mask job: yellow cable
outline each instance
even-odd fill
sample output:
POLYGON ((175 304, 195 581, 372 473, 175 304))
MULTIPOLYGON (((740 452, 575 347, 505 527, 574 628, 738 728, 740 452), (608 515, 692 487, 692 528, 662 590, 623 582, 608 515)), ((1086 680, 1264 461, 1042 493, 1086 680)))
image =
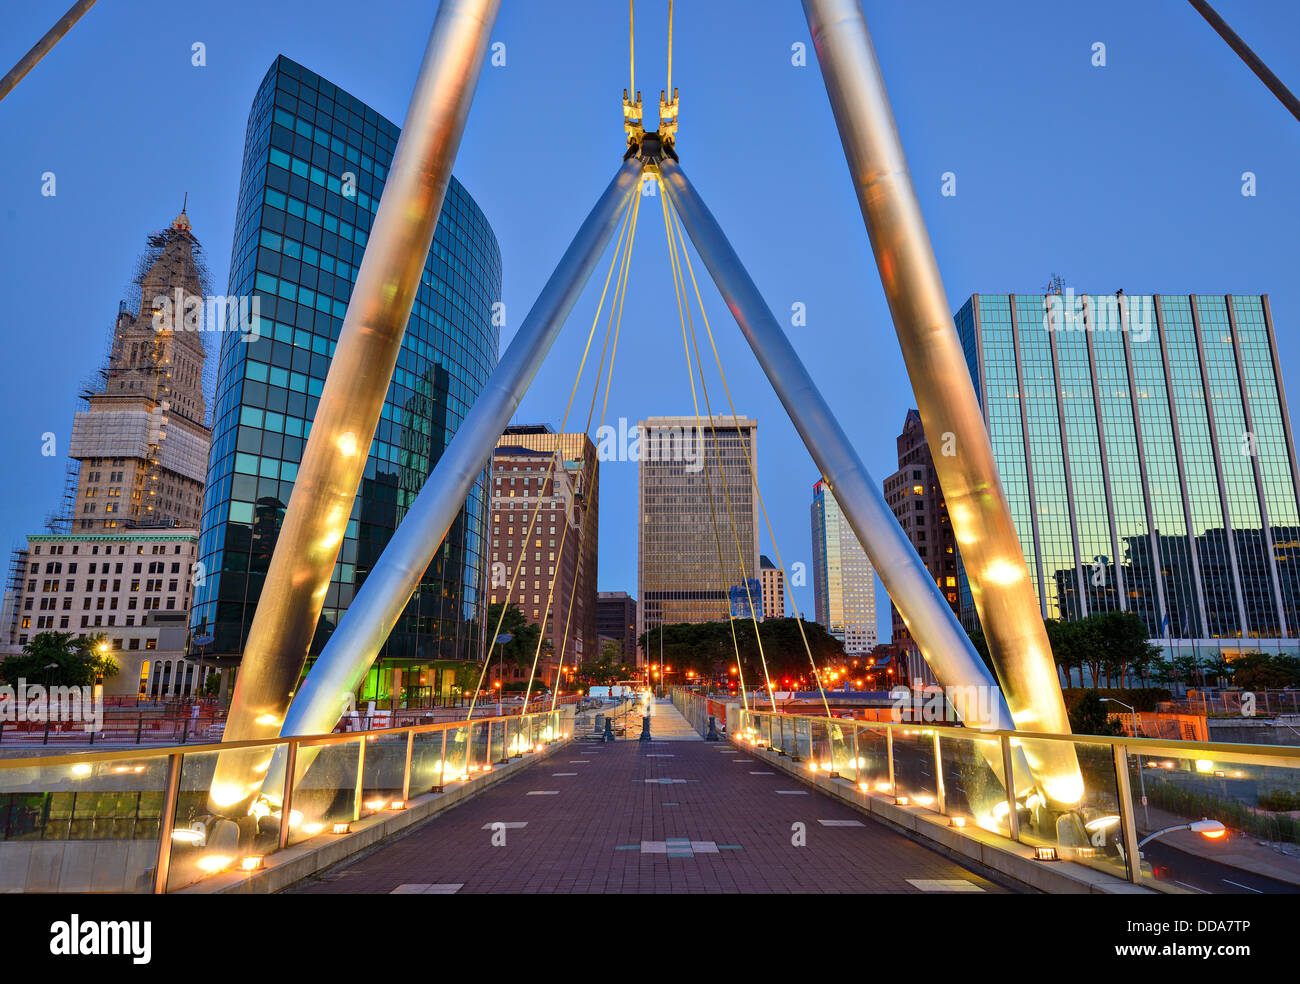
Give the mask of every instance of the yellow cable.
MULTIPOLYGON (((821 676, 807 640, 800 611, 786 577, 784 565, 759 485, 755 467, 747 445, 742 442, 747 464, 773 549, 782 572, 801 637, 813 671, 828 720, 830 716, 829 707, 821 680, 821 676)), ((685 243, 679 220, 674 208, 674 226, 688 270, 699 307, 701 319, 706 330, 731 412, 735 415, 735 408, 717 347, 705 311, 697 282, 685 243)))
MULTIPOLYGON (((756 637, 756 642, 772 709, 776 711, 774 691, 767 667, 759 628, 736 523, 731 504, 725 469, 722 465, 716 426, 701 371, 700 382, 709 418, 715 453, 723 483, 723 496, 731 525, 737 553, 738 572, 745 587, 756 637)), ((684 280, 681 275, 665 193, 662 203, 666 232, 675 285, 678 293, 678 306, 696 421, 702 452, 703 436, 695 387, 695 372, 691 365, 691 347, 687 340, 687 325, 691 324, 690 333, 694 336, 693 325, 688 304, 683 307, 682 299, 685 292, 684 280)), ((712 489, 707 468, 707 454, 704 458, 706 480, 710 490, 710 501, 712 507, 712 489)), ((739 674, 741 663, 737 647, 737 665, 739 674)), ((734 635, 734 622, 729 615, 729 620, 734 635)), ((720 572, 726 579, 725 564, 720 572)), ((696 348, 696 364, 700 362, 696 348)))
POLYGON ((634 20, 633 8, 635 0, 629 0, 629 75, 630 79, 629 100, 634 106, 636 101, 635 74, 634 20))
POLYGON ((668 27, 667 50, 667 90, 666 97, 669 102, 673 100, 672 77, 672 49, 673 27, 673 0, 669 0, 668 7, 668 27))
MULTIPOLYGON (((566 422, 576 394, 601 314, 611 278, 624 242, 624 236, 628 229, 632 214, 634 202, 630 201, 626 209, 618 244, 610 263, 596 314, 594 318, 565 411, 564 418, 566 422)), ((493 641, 499 635, 510 598, 514 591, 522 565, 524 556, 523 551, 517 563, 504 599, 496 628, 492 636, 493 641)), ((466 722, 471 720, 490 661, 490 646, 471 702, 466 722)), ((533 512, 525 539, 526 544, 531 538, 541 506, 540 497, 533 512)), ((550 478, 554 467, 553 457, 543 482, 550 478)), ((492 494, 489 486, 489 502, 492 494)))
MULTIPOLYGON (((551 607, 554 597, 556 580, 561 566, 569 525, 566 520, 562 529, 560 542, 548 589, 547 598, 539 628, 543 629, 540 633, 526 690, 523 708, 527 708, 545 635, 544 628, 550 618, 551 607)), ((621 324, 622 303, 626 293, 627 276, 631 253, 635 238, 639 212, 640 194, 633 197, 631 222, 618 283, 616 289, 617 321, 621 324)), ((604 367, 604 352, 602 352, 602 363, 597 372, 591 405, 583 433, 588 433, 604 367)), ((607 327, 605 351, 609 351, 609 331, 607 327)), ((564 433, 565 423, 561 423, 560 434, 564 433)), ((615 309, 615 304, 611 303, 611 317, 615 309)), ((567 631, 562 646, 567 644, 567 631)), ((563 647, 560 655, 563 662, 563 647)))
MULTIPOLYGON (((614 325, 613 345, 609 352, 608 369, 598 433, 605 423, 615 355, 617 351, 621 332, 621 317, 627 282, 626 273, 630 255, 630 247, 625 257, 621 292, 616 288, 617 319, 614 325)), ((557 670, 557 685, 553 694, 551 710, 555 710, 559 690, 558 683, 564 667, 564 655, 567 651, 567 645, 576 595, 577 577, 582 571, 583 548, 587 526, 585 521, 579 533, 578 551, 574 584, 571 593, 562 640, 559 666, 557 670)), ((589 433, 596 398, 600 388, 600 382, 598 374, 585 430, 589 433)), ((640 199, 633 217, 634 237, 640 199)), ((606 345, 609 346, 609 332, 607 327, 606 345)), ((614 321, 614 310, 611 304, 611 320, 614 321)), ((602 370, 606 364, 602 354, 602 370)))

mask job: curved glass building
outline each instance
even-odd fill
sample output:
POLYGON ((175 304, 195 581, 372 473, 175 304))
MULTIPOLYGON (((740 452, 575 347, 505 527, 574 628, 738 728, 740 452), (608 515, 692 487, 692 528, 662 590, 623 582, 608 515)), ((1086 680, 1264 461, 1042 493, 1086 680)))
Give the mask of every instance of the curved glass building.
MULTIPOLYGON (((199 551, 201 582, 196 588, 191 620, 194 638, 218 664, 233 664, 244 646, 400 129, 346 92, 281 55, 272 66, 256 94, 247 129, 226 307, 257 313, 257 323, 223 333, 199 551)), ((501 262, 498 243, 482 212, 462 186, 452 178, 310 654, 318 654, 497 363, 499 336, 490 311, 500 296, 501 262)), ((372 671, 362 696, 428 696, 439 692, 436 660, 478 658, 487 489, 486 472, 472 492, 372 671)))

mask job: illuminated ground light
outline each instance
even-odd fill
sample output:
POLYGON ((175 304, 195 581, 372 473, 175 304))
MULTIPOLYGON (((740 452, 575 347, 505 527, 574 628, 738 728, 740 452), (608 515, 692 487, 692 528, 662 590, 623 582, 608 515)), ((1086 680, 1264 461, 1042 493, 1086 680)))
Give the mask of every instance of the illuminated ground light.
POLYGON ((1051 862, 1059 860, 1056 848, 1051 846, 1040 846, 1035 849, 1035 858, 1040 861, 1051 862))
POLYGON ((318 834, 324 829, 324 824, 317 822, 311 822, 303 825, 302 829, 305 834, 309 836, 314 836, 318 834))
POLYGON ((375 799, 374 800, 366 801, 364 804, 367 809, 374 811, 379 811, 384 809, 387 805, 387 800, 375 799))
POLYGON ((71 774, 76 777, 84 777, 91 774, 93 768, 88 764, 82 762, 71 767, 71 774))
POLYGON ((198 867, 205 872, 210 873, 215 873, 224 870, 230 866, 233 859, 227 856, 219 855, 207 855, 197 862, 198 867))
POLYGON ((965 828, 967 821, 964 816, 954 816, 950 818, 950 826, 957 828, 965 828))
POLYGON ((390 808, 394 810, 403 810, 405 807, 405 801, 401 799, 395 799, 390 803, 390 808))
POLYGON ((263 869, 264 860, 264 856, 248 856, 241 859, 240 865, 240 869, 244 871, 253 871, 263 869))
POLYGON ((902 806, 908 806, 910 801, 908 795, 895 796, 895 805, 902 806))
POLYGON ((333 834, 340 835, 350 833, 350 824, 346 822, 340 822, 332 825, 331 831, 333 834))

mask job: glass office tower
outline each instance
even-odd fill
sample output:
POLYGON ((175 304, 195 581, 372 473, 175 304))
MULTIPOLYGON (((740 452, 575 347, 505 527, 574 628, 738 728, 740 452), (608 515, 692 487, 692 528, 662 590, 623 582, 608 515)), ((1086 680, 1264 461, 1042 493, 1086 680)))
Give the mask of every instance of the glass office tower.
MULTIPOLYGON (((1296 461, 1267 295, 1079 295, 1059 290, 1045 295, 973 295, 955 316, 1015 522, 1045 618, 1073 619, 1098 611, 1132 611, 1143 618, 1153 639, 1295 639, 1300 621, 1300 567, 1296 461)), ((974 625, 969 590, 963 590, 963 621, 974 625)))
POLYGON ((813 554, 814 595, 816 619, 830 634, 844 643, 845 651, 851 655, 864 655, 877 645, 877 632, 874 567, 842 512, 832 492, 823 479, 814 484, 811 511, 813 554))
MULTIPOLYGON (((197 587, 191 622, 195 637, 212 636, 207 655, 233 661, 244 645, 399 133, 398 127, 338 87, 281 55, 271 67, 255 96, 247 130, 228 293, 253 298, 261 315, 257 333, 226 331, 222 340, 200 547, 204 581, 197 587)), ((450 185, 310 654, 318 654, 497 363, 499 337, 491 318, 491 305, 500 298, 501 262, 497 241, 482 212, 454 178, 450 185)), ((474 489, 381 653, 364 696, 377 696, 374 681, 391 679, 385 667, 420 668, 436 659, 477 658, 486 525, 486 472, 474 489)), ((427 696, 435 685, 434 674, 407 674, 407 696, 422 683, 427 696)))

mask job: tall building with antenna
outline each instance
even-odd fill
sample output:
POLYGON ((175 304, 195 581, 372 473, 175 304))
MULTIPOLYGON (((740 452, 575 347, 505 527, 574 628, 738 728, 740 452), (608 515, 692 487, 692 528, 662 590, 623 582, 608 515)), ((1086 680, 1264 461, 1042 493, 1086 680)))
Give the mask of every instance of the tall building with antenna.
POLYGON ((68 455, 80 465, 68 526, 71 532, 116 530, 139 527, 199 527, 210 437, 202 381, 206 353, 201 335, 208 306, 200 249, 184 209, 165 230, 151 235, 132 289, 140 292, 134 313, 125 301, 118 308, 108 360, 95 387, 82 392, 88 406, 75 414, 68 455))

